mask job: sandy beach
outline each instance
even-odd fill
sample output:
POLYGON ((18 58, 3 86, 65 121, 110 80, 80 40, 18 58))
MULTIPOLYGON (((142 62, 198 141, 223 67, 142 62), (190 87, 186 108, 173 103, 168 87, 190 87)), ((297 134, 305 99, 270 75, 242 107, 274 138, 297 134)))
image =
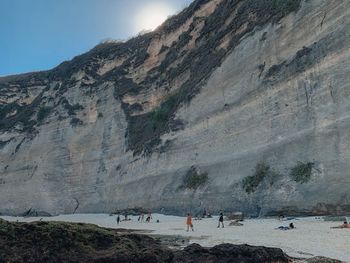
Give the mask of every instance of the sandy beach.
POLYGON ((188 238, 191 243, 197 243, 203 246, 214 246, 222 243, 243 244, 276 247, 283 249, 289 256, 301 258, 307 258, 317 256, 323 256, 341 260, 346 262, 350 262, 350 229, 331 229, 331 227, 338 226, 341 222, 326 222, 321 218, 307 217, 309 218, 298 218, 288 221, 280 221, 276 219, 249 219, 244 221, 242 226, 228 226, 229 221, 225 221, 225 228, 217 228, 217 217, 210 218, 199 220, 194 220, 194 231, 186 232, 185 227, 185 217, 169 216, 158 214, 151 215, 153 218, 150 223, 142 222, 138 222, 137 217, 131 215, 131 221, 122 221, 118 226, 116 222, 116 216, 111 216, 107 214, 75 214, 43 218, 1 216, 0 218, 10 221, 29 222, 41 220, 92 223, 102 227, 144 230, 147 234, 158 235, 182 236, 188 238), (283 231, 275 229, 279 226, 286 226, 292 221, 297 229, 283 231), (155 222, 159 219, 159 223, 155 222))

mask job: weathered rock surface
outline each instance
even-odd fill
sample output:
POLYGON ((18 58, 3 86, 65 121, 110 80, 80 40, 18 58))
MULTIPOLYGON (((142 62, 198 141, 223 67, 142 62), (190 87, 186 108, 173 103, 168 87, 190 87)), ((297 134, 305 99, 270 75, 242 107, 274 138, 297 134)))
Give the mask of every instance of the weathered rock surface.
POLYGON ((104 43, 90 51, 49 71, 0 78, 0 214, 22 214, 30 209, 52 214, 82 212, 107 212, 134 207, 180 213, 198 209, 240 211, 252 216, 292 211, 305 214, 340 214, 350 212, 349 176, 350 166, 350 114, 350 2, 346 0, 290 0, 286 1, 220 0, 197 0, 189 7, 156 30, 123 43, 104 43))
POLYGON ((204 248, 197 244, 192 244, 181 250, 170 249, 157 240, 145 235, 134 234, 131 230, 101 228, 95 225, 78 223, 47 222, 19 223, 11 223, 0 219, 0 262, 14 262, 18 263, 25 262, 104 262, 130 262, 135 263, 140 262, 157 262, 162 263, 191 262, 216 263, 220 262, 245 263, 267 262, 271 263, 294 262, 322 262, 337 263, 341 261, 321 257, 317 257, 305 260, 301 259, 293 259, 289 257, 279 248, 259 247, 244 245, 223 244, 209 248, 204 248))

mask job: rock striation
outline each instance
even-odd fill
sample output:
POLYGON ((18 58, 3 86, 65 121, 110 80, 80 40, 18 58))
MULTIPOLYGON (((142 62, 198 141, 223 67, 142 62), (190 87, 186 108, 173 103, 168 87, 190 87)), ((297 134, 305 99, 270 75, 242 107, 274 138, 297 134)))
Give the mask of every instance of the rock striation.
POLYGON ((305 214, 341 214, 350 212, 349 176, 350 166, 349 128, 350 124, 350 2, 346 0, 196 0, 179 14, 169 19, 155 31, 141 35, 124 42, 109 42, 100 44, 90 51, 47 71, 30 73, 0 78, 0 197, 2 201, 0 213, 18 215, 30 211, 41 211, 51 214, 83 212, 106 212, 137 207, 171 213, 195 212, 203 209, 214 212, 219 210, 240 211, 255 216, 282 213, 305 214))

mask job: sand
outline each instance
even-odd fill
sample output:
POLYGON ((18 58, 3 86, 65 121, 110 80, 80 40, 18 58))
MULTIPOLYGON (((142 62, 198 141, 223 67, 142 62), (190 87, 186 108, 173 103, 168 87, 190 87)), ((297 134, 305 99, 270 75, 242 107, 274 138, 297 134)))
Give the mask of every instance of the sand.
POLYGON ((148 230, 153 232, 148 234, 182 236, 190 238, 190 243, 197 243, 203 246, 211 246, 223 243, 244 244, 263 246, 276 247, 283 249, 289 255, 293 257, 305 258, 317 256, 323 256, 341 260, 346 262, 350 262, 350 229, 331 229, 331 227, 340 225, 340 222, 326 222, 321 218, 299 218, 289 221, 280 221, 276 219, 250 219, 243 222, 244 226, 228 226, 229 222, 225 220, 226 228, 217 228, 217 217, 195 221, 193 221, 195 231, 185 232, 185 217, 167 216, 159 214, 154 214, 151 223, 141 223, 137 221, 137 217, 130 217, 132 221, 122 221, 118 226, 116 223, 116 216, 110 216, 106 214, 75 214, 73 215, 63 215, 45 218, 30 218, 1 216, 0 218, 10 221, 28 222, 42 220, 92 223, 103 227, 148 230), (296 229, 284 231, 274 229, 281 225, 286 226, 291 222, 295 223, 296 229), (158 224, 156 220, 160 221, 158 224))

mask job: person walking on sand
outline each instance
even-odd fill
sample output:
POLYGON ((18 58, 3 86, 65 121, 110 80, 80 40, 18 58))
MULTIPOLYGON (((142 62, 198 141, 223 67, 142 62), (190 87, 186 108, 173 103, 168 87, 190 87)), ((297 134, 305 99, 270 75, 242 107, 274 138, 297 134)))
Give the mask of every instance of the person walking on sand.
POLYGON ((187 233, 191 227, 192 231, 194 231, 192 220, 192 217, 190 213, 188 213, 187 216, 186 224, 187 226, 187 233))
POLYGON ((220 212, 219 220, 217 228, 220 228, 220 223, 222 227, 223 229, 224 227, 224 225, 223 220, 224 222, 223 214, 224 213, 220 212))
POLYGON ((152 218, 151 212, 149 212, 147 216, 146 221, 147 222, 149 223, 152 218))
POLYGON ((116 219, 118 226, 120 222, 120 216, 118 215, 116 219))

